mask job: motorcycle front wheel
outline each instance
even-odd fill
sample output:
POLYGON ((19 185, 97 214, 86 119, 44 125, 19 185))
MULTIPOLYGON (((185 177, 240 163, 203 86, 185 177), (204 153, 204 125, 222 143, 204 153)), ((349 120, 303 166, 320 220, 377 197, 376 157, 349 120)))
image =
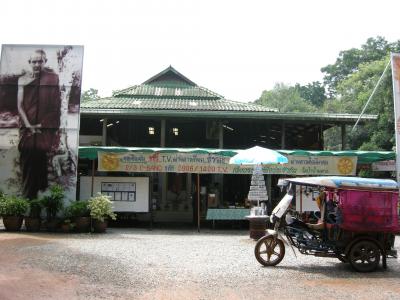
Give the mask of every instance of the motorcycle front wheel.
POLYGON ((255 248, 255 257, 259 263, 265 266, 275 266, 281 262, 285 255, 285 247, 283 241, 273 236, 265 236, 257 241, 255 248))

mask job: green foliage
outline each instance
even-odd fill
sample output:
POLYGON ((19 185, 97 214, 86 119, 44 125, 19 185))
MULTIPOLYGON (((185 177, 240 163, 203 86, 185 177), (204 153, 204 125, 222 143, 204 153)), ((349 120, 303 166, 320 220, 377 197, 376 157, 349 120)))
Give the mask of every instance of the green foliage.
POLYGON ((292 87, 281 83, 275 85, 273 89, 269 91, 264 91, 259 99, 254 102, 257 104, 277 109, 281 112, 315 112, 317 109, 308 101, 304 99, 300 96, 300 92, 298 88, 292 87))
POLYGON ((98 220, 102 222, 106 219, 105 218, 109 217, 114 220, 116 219, 116 215, 114 213, 112 209, 112 203, 109 196, 103 195, 99 193, 97 195, 90 198, 88 202, 89 202, 88 207, 90 210, 90 214, 93 219, 98 220))
POLYGON ((35 218, 39 218, 41 214, 42 207, 42 203, 41 200, 37 199, 31 199, 33 200, 29 200, 29 216, 35 218))
POLYGON ((100 98, 99 94, 98 96, 98 91, 97 89, 89 88, 91 89, 82 92, 82 97, 81 95, 82 102, 85 101, 95 100, 100 98))
POLYGON ((370 38, 358 49, 354 48, 340 52, 338 57, 335 63, 321 68, 321 72, 325 73, 324 78, 324 83, 327 88, 330 95, 332 97, 336 95, 338 85, 350 75, 358 71, 361 64, 369 63, 375 61, 380 60, 387 56, 391 52, 399 51, 399 46, 400 42, 398 41, 394 43, 389 43, 382 37, 379 36, 375 38, 370 38))
POLYGON ((321 107, 326 99, 325 93, 325 89, 321 83, 319 82, 313 82, 310 84, 308 84, 304 86, 297 84, 296 83, 295 88, 299 93, 300 97, 306 100, 311 104, 316 107, 321 107))
MULTIPOLYGON (((369 122, 362 126, 358 126, 356 130, 350 133, 350 127, 349 129, 348 142, 351 149, 368 150, 392 150, 394 142, 394 117, 392 87, 392 81, 390 72, 387 72, 376 92, 369 104, 365 112, 367 114, 374 114, 378 116, 378 120, 369 122)), ((389 56, 379 60, 361 64, 358 71, 350 75, 338 84, 337 90, 340 97, 336 100, 327 101, 324 110, 332 109, 329 102, 336 102, 335 112, 352 113, 359 114, 362 110, 369 98, 385 67, 389 60, 389 56)))
POLYGON ((89 217, 90 215, 90 211, 88 207, 88 201, 75 201, 66 208, 64 213, 66 218, 81 217, 89 217))
POLYGON ((29 207, 29 205, 28 200, 19 197, 3 195, 0 200, 0 215, 7 216, 21 216, 25 214, 29 207))
POLYGON ((42 205, 46 210, 46 216, 48 221, 52 219, 56 218, 58 212, 61 210, 63 206, 64 192, 63 188, 59 185, 53 185, 50 189, 50 195, 48 195, 44 196, 41 200, 42 205))

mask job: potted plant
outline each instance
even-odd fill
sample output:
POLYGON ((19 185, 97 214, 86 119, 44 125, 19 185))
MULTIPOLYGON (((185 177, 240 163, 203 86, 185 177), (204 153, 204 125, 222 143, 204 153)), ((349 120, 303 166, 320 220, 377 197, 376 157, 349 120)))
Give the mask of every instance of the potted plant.
POLYGON ((11 231, 19 231, 21 228, 23 220, 23 216, 29 208, 29 204, 27 200, 23 198, 12 196, 3 195, 0 199, 0 215, 2 216, 4 225, 6 230, 11 231))
POLYGON ((33 200, 29 200, 29 212, 28 216, 25 217, 25 226, 27 231, 33 232, 38 231, 40 230, 41 222, 41 215, 42 205, 41 200, 37 199, 31 199, 33 200))
POLYGON ((77 201, 73 202, 66 208, 65 213, 65 217, 66 217, 74 221, 75 225, 75 229, 79 232, 89 232, 90 230, 90 211, 88 207, 88 202, 87 200, 85 201, 77 201))
POLYGON ((75 223, 74 223, 69 219, 64 219, 61 224, 61 231, 65 233, 69 233, 71 231, 75 228, 75 223))
POLYGON ((60 222, 57 218, 57 213, 61 210, 63 206, 64 192, 63 188, 59 185, 53 185, 50 189, 50 194, 45 196, 41 200, 41 205, 45 208, 46 212, 46 227, 48 231, 56 231, 58 226, 60 222))
POLYGON ((112 209, 112 202, 110 201, 110 197, 99 193, 97 195, 90 198, 88 202, 88 207, 90 211, 90 214, 93 220, 93 228, 94 232, 105 232, 107 227, 107 218, 116 219, 116 216, 112 209))

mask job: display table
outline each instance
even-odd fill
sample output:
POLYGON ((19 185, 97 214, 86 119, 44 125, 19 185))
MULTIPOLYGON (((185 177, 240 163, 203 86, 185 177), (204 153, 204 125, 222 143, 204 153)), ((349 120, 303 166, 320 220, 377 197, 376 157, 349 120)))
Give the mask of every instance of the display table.
POLYGON ((228 209, 208 209, 207 212, 206 216, 206 220, 212 220, 213 222, 213 229, 215 226, 215 220, 246 220, 246 215, 247 217, 250 213, 250 209, 242 208, 232 208, 228 209))
POLYGON ((263 216, 246 216, 246 220, 247 218, 249 220, 249 224, 250 238, 257 240, 264 236, 266 231, 266 226, 267 220, 269 217, 265 215, 263 216))

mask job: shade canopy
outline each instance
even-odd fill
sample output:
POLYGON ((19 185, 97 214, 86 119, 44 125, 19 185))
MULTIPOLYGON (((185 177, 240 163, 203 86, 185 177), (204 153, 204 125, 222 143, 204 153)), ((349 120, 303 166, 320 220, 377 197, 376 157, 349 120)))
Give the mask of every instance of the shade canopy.
POLYGON ((326 187, 331 188, 361 188, 376 189, 393 190, 397 190, 398 186, 396 181, 388 179, 382 179, 366 178, 354 177, 332 176, 322 176, 318 177, 301 177, 284 179, 279 181, 278 185, 284 182, 290 182, 301 185, 314 186, 326 187))
POLYGON ((232 164, 281 164, 288 163, 288 159, 277 151, 257 146, 251 148, 243 150, 239 150, 237 154, 230 158, 229 163, 232 164))
MULTIPOLYGON (((98 155, 98 152, 131 152, 154 153, 158 152, 179 153, 187 153, 216 154, 231 157, 244 150, 228 149, 190 148, 160 148, 138 147, 121 147, 99 146, 79 146, 79 159, 97 159, 98 155)), ((357 164, 369 164, 375 162, 387 160, 392 160, 396 159, 396 153, 392 151, 365 151, 351 150, 341 151, 295 150, 279 150, 277 151, 283 155, 316 157, 325 156, 332 156, 336 157, 349 156, 357 156, 357 164)))

